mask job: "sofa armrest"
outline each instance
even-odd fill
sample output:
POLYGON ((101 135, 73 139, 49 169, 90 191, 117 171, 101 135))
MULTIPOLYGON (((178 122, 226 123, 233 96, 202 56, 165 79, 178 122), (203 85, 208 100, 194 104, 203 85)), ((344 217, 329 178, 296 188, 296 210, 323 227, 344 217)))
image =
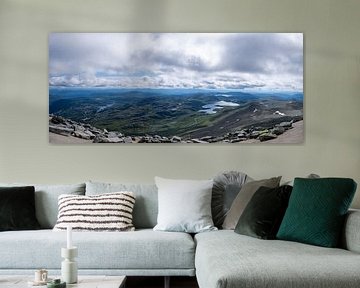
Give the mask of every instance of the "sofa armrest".
POLYGON ((360 210, 349 210, 349 211, 346 217, 344 225, 343 238, 343 248, 347 249, 347 250, 355 252, 360 253, 360 210))

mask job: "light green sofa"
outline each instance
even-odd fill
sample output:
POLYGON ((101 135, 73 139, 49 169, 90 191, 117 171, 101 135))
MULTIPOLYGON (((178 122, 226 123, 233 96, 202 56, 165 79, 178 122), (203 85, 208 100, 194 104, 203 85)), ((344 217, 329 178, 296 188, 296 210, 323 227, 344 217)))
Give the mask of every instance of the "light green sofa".
POLYGON ((196 248, 195 263, 197 278, 200 288, 262 288, 266 287, 273 288, 353 288, 360 287, 360 211, 350 211, 345 224, 343 249, 326 248, 293 242, 276 240, 263 240, 237 234, 229 230, 225 230, 195 235, 196 248))
MULTIPOLYGON (((79 254, 78 258, 79 274, 93 274, 147 276, 166 276, 165 285, 169 285, 168 276, 192 276, 196 275, 200 288, 267 287, 275 288, 332 287, 360 287, 360 211, 349 211, 344 231, 344 249, 329 249, 294 242, 262 240, 236 234, 232 231, 220 231, 200 233, 194 236, 186 233, 153 231, 157 218, 157 190, 155 185, 117 184, 89 182, 85 184, 49 186, 45 185, 35 185, 35 201, 38 219, 43 229, 35 231, 0 232, 0 275, 13 274, 32 274, 35 269, 47 268, 51 275, 59 274, 61 262, 60 249, 66 245, 66 232, 55 232, 50 229, 55 224, 57 212, 57 196, 66 193, 91 195, 125 190, 134 192, 136 196, 133 219, 137 231, 131 232, 73 232, 73 242, 78 248, 79 254)), ((15 184, 0 184, 0 186, 12 186, 15 184)))
MULTIPOLYGON (((157 221, 157 189, 155 185, 122 184, 113 184, 89 182, 85 184, 65 185, 35 185, 35 197, 36 215, 43 229, 31 231, 18 231, 0 232, 0 275, 32 273, 35 269, 46 268, 51 275, 59 274, 62 259, 60 254, 61 248, 66 246, 66 232, 56 232, 51 230, 57 220, 57 199, 60 194, 91 195, 102 193, 121 191, 133 191, 136 196, 136 202, 133 213, 133 222, 136 228, 135 232, 73 232, 73 244, 78 247, 78 256, 77 260, 80 274, 123 275, 156 276, 194 276, 195 244, 191 235, 184 233, 161 232, 152 230, 157 221)), ((0 184, 0 186, 20 186, 25 184, 0 184)))

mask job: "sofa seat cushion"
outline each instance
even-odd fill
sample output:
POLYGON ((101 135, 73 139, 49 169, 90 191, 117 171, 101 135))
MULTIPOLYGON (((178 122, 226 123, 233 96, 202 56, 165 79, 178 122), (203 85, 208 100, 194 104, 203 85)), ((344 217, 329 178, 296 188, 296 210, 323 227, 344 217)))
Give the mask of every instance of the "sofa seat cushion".
MULTIPOLYGON (((88 269, 109 269, 125 270, 130 269, 194 269, 194 261, 195 245, 191 236, 185 233, 152 231, 152 229, 146 229, 130 232, 73 232, 73 244, 78 247, 78 258, 77 258, 79 270, 88 269)), ((60 254, 61 252, 61 247, 66 247, 66 232, 60 232, 49 230, 32 230, 30 231, 1 232, 0 241, 0 269, 31 269, 35 270, 40 268, 53 269, 60 269, 62 259, 60 254)))
POLYGON ((315 288, 319 287, 336 288, 357 287, 360 282, 360 254, 341 249, 319 247, 300 243, 277 240, 263 240, 239 234, 226 230, 203 233, 194 236, 197 246, 195 262, 196 274, 200 288, 236 288, 241 287, 261 288, 265 287, 284 288, 299 288, 310 287, 315 288))

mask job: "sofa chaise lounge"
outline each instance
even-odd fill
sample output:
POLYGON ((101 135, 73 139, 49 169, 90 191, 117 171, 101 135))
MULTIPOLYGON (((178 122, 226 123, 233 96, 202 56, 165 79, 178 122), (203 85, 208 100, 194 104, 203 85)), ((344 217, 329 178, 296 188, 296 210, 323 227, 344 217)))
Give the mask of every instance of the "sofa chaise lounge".
MULTIPOLYGON (((189 233, 152 231, 157 221, 157 189, 155 185, 121 184, 111 184, 89 182, 85 184, 53 186, 35 185, 35 196, 37 216, 42 227, 40 230, 0 232, 0 275, 33 273, 35 269, 46 268, 51 275, 59 274, 61 262, 60 249, 66 245, 66 232, 57 232, 50 229, 55 225, 57 214, 57 197, 61 194, 95 195, 101 192, 132 191, 137 195, 133 215, 133 220, 136 230, 132 232, 73 232, 73 241, 79 252, 78 259, 79 274, 93 274, 143 276, 196 276, 200 288, 271 287, 292 287, 296 288, 309 287, 360 287, 360 211, 353 210, 348 213, 343 234, 343 248, 325 248, 288 241, 272 240, 262 240, 237 234, 230 230, 221 230, 190 235, 189 233)), ((167 287, 169 282, 165 281, 167 287)))

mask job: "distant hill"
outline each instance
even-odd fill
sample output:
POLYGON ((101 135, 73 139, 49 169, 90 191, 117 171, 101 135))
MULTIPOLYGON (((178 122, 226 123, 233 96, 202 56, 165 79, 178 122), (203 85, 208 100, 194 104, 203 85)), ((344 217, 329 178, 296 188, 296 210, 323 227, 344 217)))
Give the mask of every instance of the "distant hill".
POLYGON ((271 127, 285 121, 302 119, 303 111, 303 100, 302 93, 252 94, 238 91, 216 90, 186 89, 130 89, 108 88, 49 88, 49 113, 109 131, 116 131, 126 135, 138 136, 147 135, 161 135, 165 137, 171 137, 175 135, 186 139, 206 137, 206 136, 219 137, 227 133, 259 126, 264 128, 271 127))

